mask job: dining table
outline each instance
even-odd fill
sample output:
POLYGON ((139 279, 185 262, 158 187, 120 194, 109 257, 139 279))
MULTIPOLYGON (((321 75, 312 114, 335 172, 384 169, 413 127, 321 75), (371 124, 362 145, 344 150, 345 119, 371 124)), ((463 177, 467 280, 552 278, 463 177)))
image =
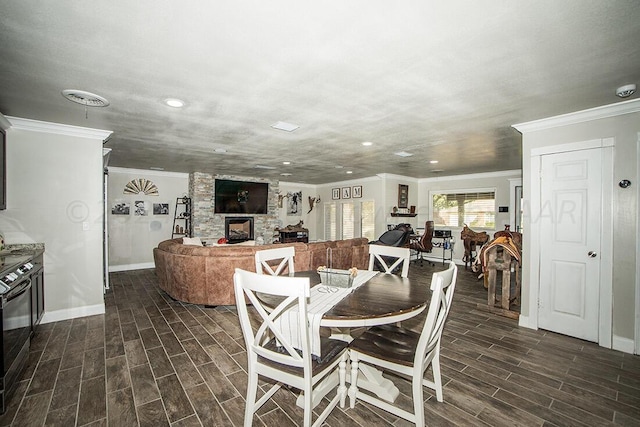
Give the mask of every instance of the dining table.
MULTIPOLYGON (((409 319, 423 312, 429 302, 431 294, 430 287, 427 280, 405 278, 392 274, 386 274, 379 272, 364 283, 356 287, 322 315, 320 322, 321 327, 331 328, 331 338, 350 342, 354 338, 350 335, 352 329, 395 323, 409 319)), ((359 368, 358 386, 374 393, 383 399, 393 403, 399 393, 398 388, 389 380, 384 378, 381 371, 373 367, 360 363, 359 368)), ((314 389, 313 406, 317 405, 327 393, 335 389, 338 383, 338 375, 336 371, 314 389)), ((289 275, 296 277, 309 277, 311 288, 323 285, 318 271, 301 271, 289 275)), ((282 301, 282 297, 260 294, 259 297, 266 307, 275 307, 282 301)), ((298 400, 299 407, 303 402, 301 396, 298 400)), ((347 381, 351 382, 348 369, 347 381)))

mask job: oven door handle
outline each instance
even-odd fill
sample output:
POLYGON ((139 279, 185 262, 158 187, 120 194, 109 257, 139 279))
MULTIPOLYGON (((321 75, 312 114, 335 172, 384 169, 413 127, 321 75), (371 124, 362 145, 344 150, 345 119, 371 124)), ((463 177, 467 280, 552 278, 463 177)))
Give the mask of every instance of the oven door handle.
POLYGON ((13 289, 8 293, 2 296, 2 308, 11 301, 16 298, 20 296, 26 292, 31 289, 31 279, 27 279, 18 286, 13 289))

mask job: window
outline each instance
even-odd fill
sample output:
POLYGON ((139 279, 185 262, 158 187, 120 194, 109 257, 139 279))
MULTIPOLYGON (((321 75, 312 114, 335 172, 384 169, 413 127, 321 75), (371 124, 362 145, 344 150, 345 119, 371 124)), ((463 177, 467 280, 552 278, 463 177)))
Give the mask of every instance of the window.
POLYGON ((465 224, 472 228, 495 228, 495 191, 474 192, 453 192, 449 193, 445 192, 432 193, 432 201, 433 219, 436 226, 462 227, 465 224))
POLYGON ((371 240, 375 240, 375 201, 351 202, 333 203, 328 203, 324 204, 324 240, 348 239, 356 237, 365 237, 371 240))
POLYGON ((361 203, 361 237, 365 237, 371 241, 375 240, 375 205, 374 201, 365 201, 361 203))
POLYGON ((355 232, 355 207, 353 203, 343 203, 341 207, 342 207, 342 239, 349 239, 354 238, 355 232))
POLYGON ((325 240, 336 240, 337 236, 337 207, 336 203, 328 203, 324 205, 324 236, 325 240))

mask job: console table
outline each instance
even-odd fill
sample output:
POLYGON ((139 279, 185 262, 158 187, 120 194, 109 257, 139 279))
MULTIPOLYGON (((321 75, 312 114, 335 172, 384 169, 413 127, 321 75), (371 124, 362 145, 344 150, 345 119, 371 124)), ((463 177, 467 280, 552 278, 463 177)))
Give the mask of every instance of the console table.
POLYGON ((279 230, 278 233, 279 233, 278 240, 281 243, 290 243, 297 242, 308 243, 308 239, 309 235, 308 229, 302 228, 303 229, 291 230, 279 230))

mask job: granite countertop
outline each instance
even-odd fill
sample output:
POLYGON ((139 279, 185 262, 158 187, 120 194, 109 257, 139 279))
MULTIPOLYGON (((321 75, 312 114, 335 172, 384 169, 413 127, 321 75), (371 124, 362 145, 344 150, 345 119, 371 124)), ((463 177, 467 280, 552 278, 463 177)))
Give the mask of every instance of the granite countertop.
POLYGON ((4 249, 0 252, 0 256, 15 255, 35 255, 41 252, 44 252, 44 243, 28 243, 24 244, 7 244, 4 249))

